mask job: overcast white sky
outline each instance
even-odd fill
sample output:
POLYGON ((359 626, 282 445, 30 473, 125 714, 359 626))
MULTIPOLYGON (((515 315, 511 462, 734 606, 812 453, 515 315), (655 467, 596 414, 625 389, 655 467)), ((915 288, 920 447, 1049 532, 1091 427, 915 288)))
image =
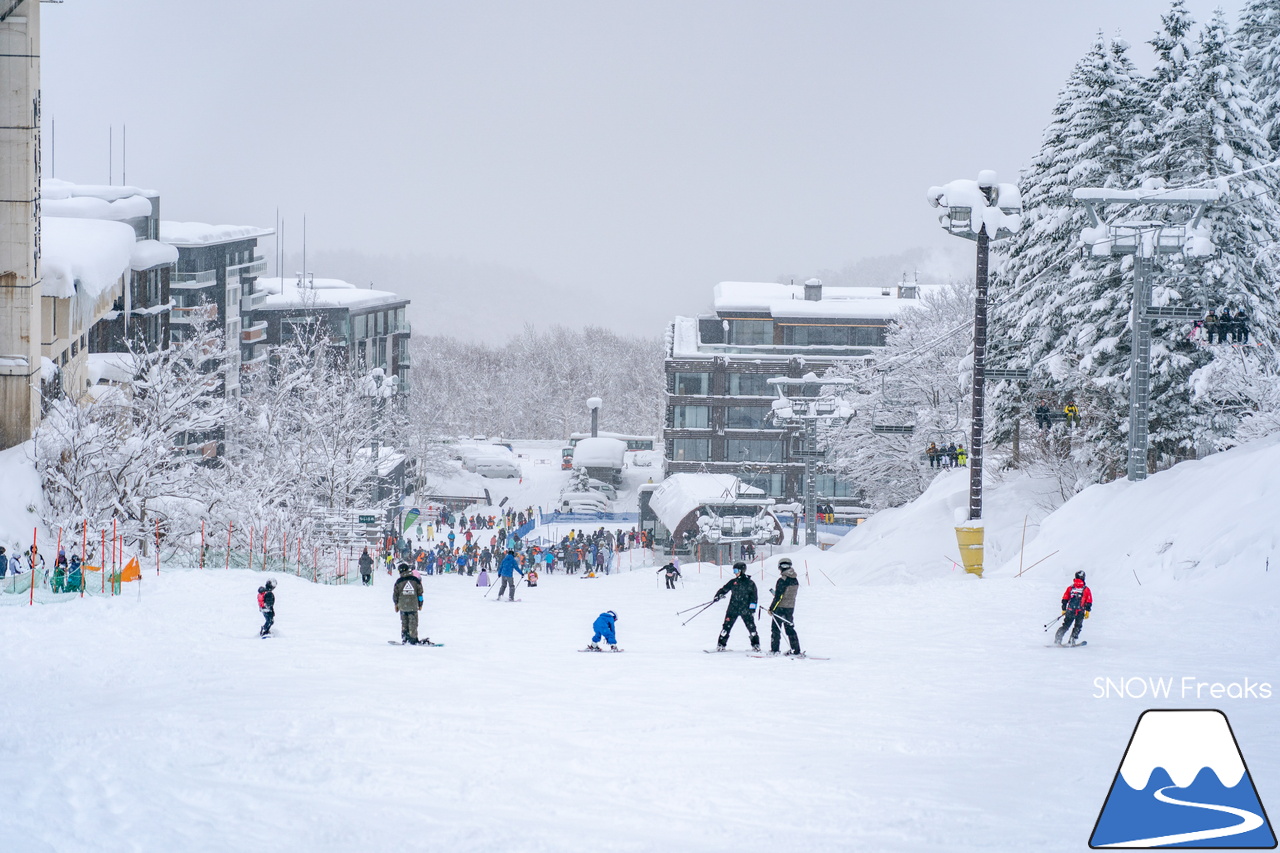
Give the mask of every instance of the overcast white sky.
MULTIPOLYGON (((280 208, 290 255, 300 249, 301 215, 308 215, 308 254, 342 268, 313 270, 364 282, 353 256, 389 256, 370 263, 369 280, 414 297, 420 325, 439 314, 457 335, 510 331, 521 316, 608 325, 623 332, 657 334, 671 315, 703 309, 717 280, 770 280, 920 247, 948 247, 923 196, 927 186, 992 168, 1010 180, 1033 155, 1064 77, 1100 30, 1126 36, 1141 66, 1167 0, 1016 0, 827 2, 726 0, 523 2, 404 0, 69 0, 42 8, 46 174, 88 184, 108 181, 108 127, 116 126, 115 182, 121 182, 119 127, 128 125, 128 183, 160 190, 164 218, 272 226, 280 208), (470 322, 459 310, 468 289, 492 288, 501 323, 470 322)), ((1222 4, 1234 18, 1241 3, 1188 0, 1198 21, 1222 4)))

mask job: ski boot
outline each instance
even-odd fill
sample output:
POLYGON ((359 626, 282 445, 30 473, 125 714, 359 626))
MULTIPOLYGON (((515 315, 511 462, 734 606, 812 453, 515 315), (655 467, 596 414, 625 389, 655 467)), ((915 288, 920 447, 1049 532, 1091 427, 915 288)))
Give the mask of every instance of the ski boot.
POLYGON ((804 653, 799 650, 790 650, 785 653, 785 656, 804 657, 804 653))
POLYGON ((757 653, 761 653, 761 648, 758 642, 752 644, 751 648, 753 652, 757 653))
POLYGON ((610 651, 615 652, 619 652, 620 650, 615 643, 610 646, 610 651))
POLYGON ((595 643, 589 643, 586 650, 591 651, 603 651, 599 645, 595 643))

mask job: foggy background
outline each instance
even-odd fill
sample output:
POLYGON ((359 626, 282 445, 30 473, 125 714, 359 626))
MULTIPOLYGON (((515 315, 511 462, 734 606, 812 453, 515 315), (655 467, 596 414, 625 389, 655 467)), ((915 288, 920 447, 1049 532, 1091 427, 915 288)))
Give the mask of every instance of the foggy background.
MULTIPOLYGON (((923 281, 971 274, 972 248, 942 232, 924 198, 926 187, 993 168, 1007 181, 1036 153, 1057 91, 1099 31, 1124 35, 1144 72, 1165 0, 976 0, 970 3, 647 0, 643 3, 392 0, 369 4, 320 0, 71 0, 41 7, 44 175, 84 183, 124 182, 160 191, 164 219, 273 226, 280 211, 286 275, 301 269, 302 217, 307 219, 307 269, 408 295, 416 332, 488 340, 510 336, 526 322, 600 325, 625 334, 657 335, 673 314, 704 310, 720 280, 766 280, 840 269, 842 282, 885 284, 918 267, 923 281), (127 126, 127 174, 123 154, 121 127, 127 126)), ((1220 4, 1234 17, 1240 4, 1189 0, 1188 6, 1200 23, 1220 4)), ((259 243, 269 260, 276 250, 268 238, 259 243)))

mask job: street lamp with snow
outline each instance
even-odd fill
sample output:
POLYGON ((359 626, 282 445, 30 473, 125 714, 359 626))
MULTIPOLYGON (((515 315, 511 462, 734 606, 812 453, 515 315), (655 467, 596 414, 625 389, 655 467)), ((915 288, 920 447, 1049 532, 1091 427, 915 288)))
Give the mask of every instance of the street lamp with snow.
POLYGON ((957 536, 966 570, 981 577, 983 548, 982 519, 982 484, 985 352, 987 332, 987 297, 990 241, 1008 238, 1021 229, 1022 205, 1017 185, 997 183, 995 171, 985 170, 979 173, 977 180, 957 180, 928 190, 927 199, 931 206, 944 209, 938 220, 947 233, 977 241, 977 252, 972 387, 971 443, 969 456, 970 472, 970 497, 967 523, 957 527, 957 536))

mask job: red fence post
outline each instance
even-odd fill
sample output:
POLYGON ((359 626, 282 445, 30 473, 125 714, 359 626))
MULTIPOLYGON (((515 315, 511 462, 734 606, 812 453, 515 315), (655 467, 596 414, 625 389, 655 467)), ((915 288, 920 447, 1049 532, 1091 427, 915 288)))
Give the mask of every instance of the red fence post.
POLYGON ((226 569, 229 569, 229 565, 231 556, 233 522, 229 522, 228 529, 227 551, 226 560, 226 569))

